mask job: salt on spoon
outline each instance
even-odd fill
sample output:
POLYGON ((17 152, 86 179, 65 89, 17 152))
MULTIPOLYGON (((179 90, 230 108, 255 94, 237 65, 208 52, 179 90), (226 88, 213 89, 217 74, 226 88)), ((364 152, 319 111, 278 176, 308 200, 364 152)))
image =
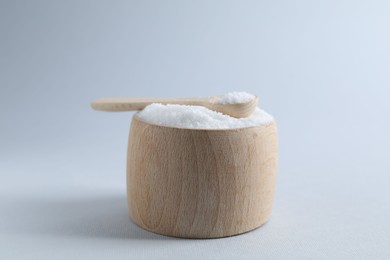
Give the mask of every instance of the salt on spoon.
POLYGON ((205 98, 107 98, 95 100, 91 104, 92 108, 96 110, 113 112, 120 111, 128 111, 141 110, 152 103, 169 104, 183 105, 202 106, 215 111, 237 118, 249 117, 255 110, 257 106, 258 97, 245 92, 232 92, 225 95, 205 98))

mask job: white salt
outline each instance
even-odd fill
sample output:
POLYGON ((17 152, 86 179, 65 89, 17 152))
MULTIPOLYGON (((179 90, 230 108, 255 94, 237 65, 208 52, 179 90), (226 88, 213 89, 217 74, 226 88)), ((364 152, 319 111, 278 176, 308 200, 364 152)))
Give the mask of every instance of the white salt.
POLYGON ((245 92, 231 92, 222 96, 213 103, 220 104, 236 104, 249 102, 255 98, 255 96, 249 93, 245 92))
POLYGON ((137 114, 140 119, 153 124, 174 127, 192 129, 228 129, 243 128, 270 124, 274 120, 272 116, 259 108, 257 108, 252 115, 246 118, 236 118, 217 112, 211 110, 207 108, 200 106, 172 105, 152 104, 137 113, 137 114))

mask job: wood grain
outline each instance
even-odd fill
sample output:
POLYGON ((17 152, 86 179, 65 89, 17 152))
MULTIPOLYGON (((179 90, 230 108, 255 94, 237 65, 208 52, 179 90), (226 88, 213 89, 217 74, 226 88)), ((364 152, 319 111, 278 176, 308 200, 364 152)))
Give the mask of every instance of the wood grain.
POLYGON ((195 105, 202 106, 206 104, 210 103, 210 98, 154 98, 104 98, 95 100, 91 103, 91 107, 96 110, 112 112, 130 111, 141 110, 147 106, 153 103, 168 104, 195 105))
POLYGON ((145 229, 157 233, 170 236, 192 238, 212 238, 229 236, 247 232, 260 226, 268 220, 272 211, 277 171, 278 150, 276 124, 241 129, 219 130, 203 130, 174 128, 154 125, 144 122, 135 115, 132 122, 129 137, 127 172, 127 185, 129 212, 133 222, 145 229))

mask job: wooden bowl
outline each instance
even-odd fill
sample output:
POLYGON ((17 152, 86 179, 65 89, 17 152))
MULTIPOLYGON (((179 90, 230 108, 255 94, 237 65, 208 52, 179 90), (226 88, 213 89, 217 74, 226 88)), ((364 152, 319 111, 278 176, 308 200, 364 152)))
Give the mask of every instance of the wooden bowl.
POLYGON ((142 121, 136 114, 132 121, 129 138, 127 166, 127 191, 130 216, 134 223, 145 229, 159 234, 177 237, 194 238, 215 238, 235 235, 252 230, 262 225, 269 219, 273 205, 278 159, 277 128, 275 123, 265 126, 223 130, 185 129, 155 125, 142 121))

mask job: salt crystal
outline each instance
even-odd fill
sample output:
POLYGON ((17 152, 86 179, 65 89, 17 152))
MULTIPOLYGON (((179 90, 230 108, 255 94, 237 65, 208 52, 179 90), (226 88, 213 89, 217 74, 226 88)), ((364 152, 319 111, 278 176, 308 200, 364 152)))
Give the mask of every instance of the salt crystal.
MULTIPOLYGON (((270 124, 274 121, 273 117, 258 107, 251 116, 244 118, 235 118, 209 109, 201 106, 174 105, 151 104, 136 114, 142 120, 153 124, 179 128, 194 129, 228 129, 243 128, 270 124)), ((223 102, 245 102, 245 100, 250 97, 255 97, 252 95, 247 93, 238 95, 235 97, 229 94, 224 96, 225 97, 223 102)))
POLYGON ((213 103, 220 104, 236 104, 249 102, 255 98, 255 96, 249 93, 245 92, 231 92, 222 96, 213 103))

